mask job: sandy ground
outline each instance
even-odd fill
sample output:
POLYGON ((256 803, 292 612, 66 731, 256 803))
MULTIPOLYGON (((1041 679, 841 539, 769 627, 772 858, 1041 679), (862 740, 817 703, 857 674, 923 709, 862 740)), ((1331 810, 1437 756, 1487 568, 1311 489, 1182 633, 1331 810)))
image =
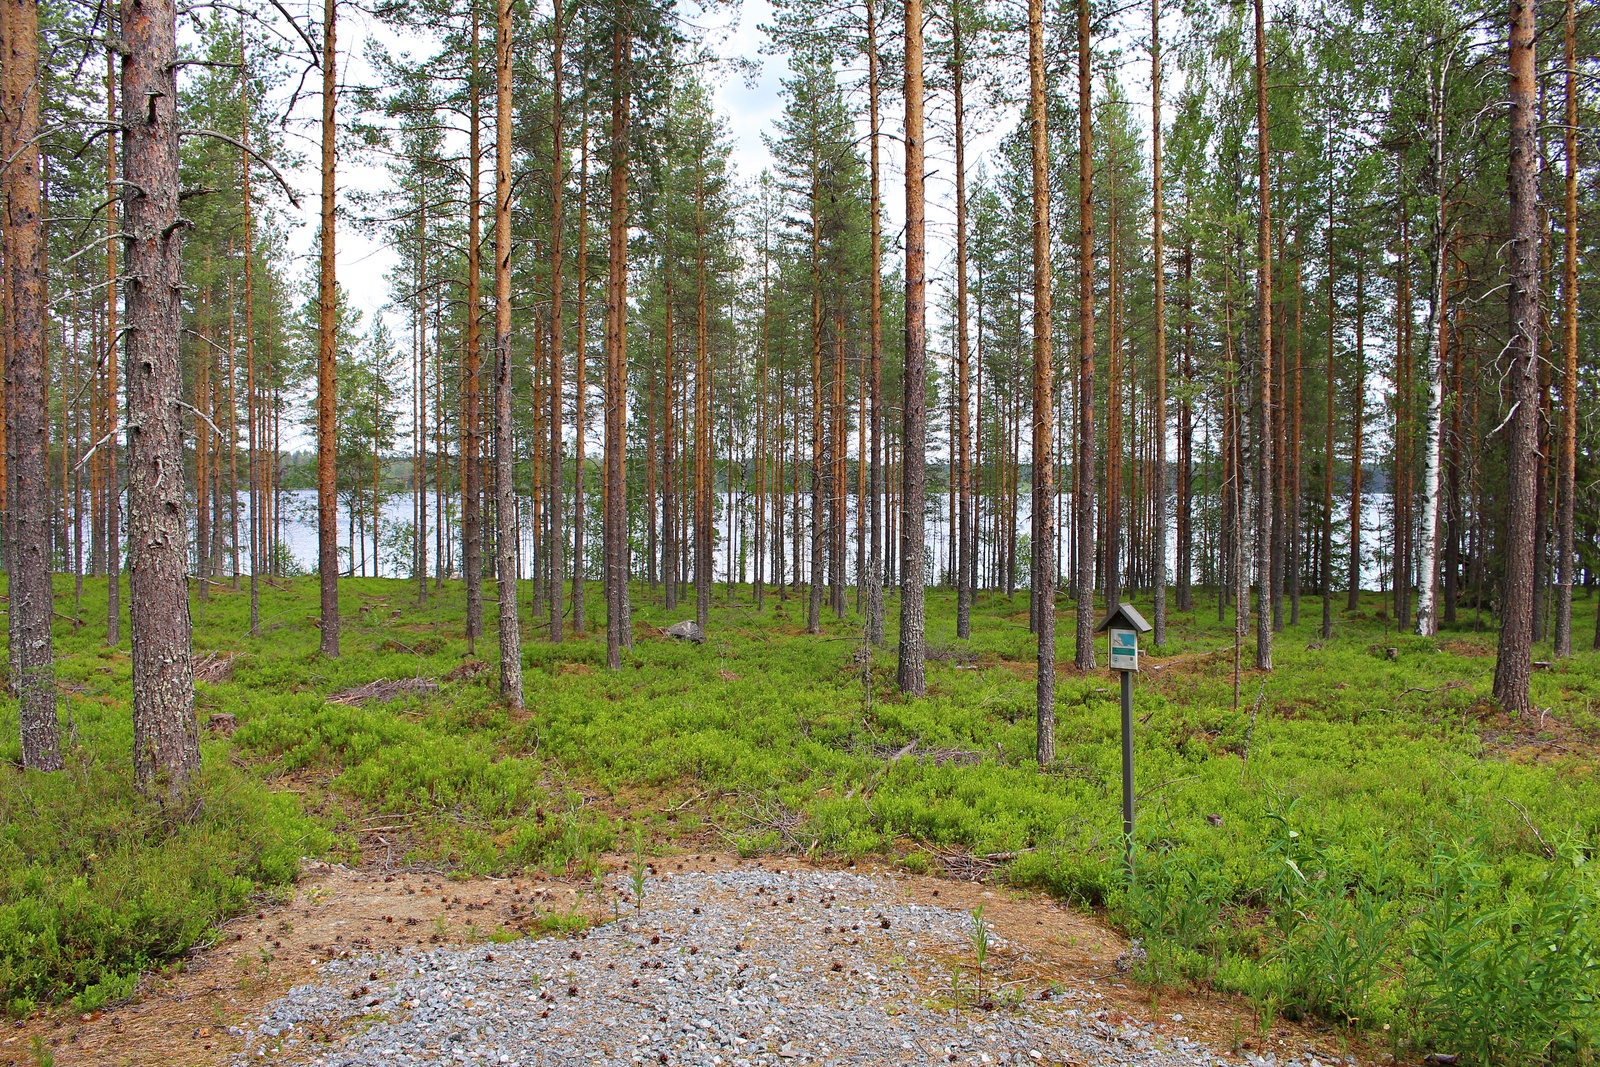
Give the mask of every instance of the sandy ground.
MULTIPOLYGON (((433 945, 468 944, 527 933, 541 937, 551 917, 583 912, 592 921, 612 920, 616 908, 609 895, 597 902, 588 882, 525 878, 453 880, 436 874, 358 869, 309 862, 290 902, 267 905, 222 927, 215 945, 193 955, 169 974, 147 974, 131 1002, 81 1016, 60 1008, 0 1031, 0 1067, 39 1064, 41 1050, 63 1067, 82 1064, 122 1067, 207 1067, 228 1063, 265 1006, 296 984, 314 979, 318 964, 339 956, 433 945)), ((897 868, 864 864, 858 869, 890 881, 900 901, 965 910, 982 905, 989 926, 1009 944, 1006 955, 991 962, 1009 978, 1071 986, 1093 979, 1114 1022, 1132 1020, 1196 1040, 1241 1058, 1270 1051, 1282 1058, 1311 1052, 1327 1063, 1355 1053, 1364 1064, 1389 1060, 1340 1043, 1340 1034, 1279 1022, 1263 1037, 1248 1005, 1238 998, 1137 988, 1124 975, 1126 942, 1092 916, 1080 915, 1043 896, 988 885, 909 874, 897 868)), ((705 853, 653 860, 657 875, 723 869, 744 863, 791 871, 808 865, 788 858, 742 861, 733 855, 705 853)), ((609 857, 607 867, 620 874, 630 863, 626 857, 609 857)))

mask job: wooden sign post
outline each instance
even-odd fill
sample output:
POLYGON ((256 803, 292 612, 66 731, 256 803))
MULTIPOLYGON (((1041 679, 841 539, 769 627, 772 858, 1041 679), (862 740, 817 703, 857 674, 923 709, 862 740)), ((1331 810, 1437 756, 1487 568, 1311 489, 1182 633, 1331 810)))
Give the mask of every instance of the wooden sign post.
POLYGON ((1151 627, 1131 604, 1122 603, 1113 608, 1097 629, 1109 633, 1109 667, 1121 675, 1121 696, 1123 815, 1127 865, 1131 880, 1134 866, 1134 784, 1133 751, 1132 679, 1138 668, 1138 635, 1151 631, 1151 627))

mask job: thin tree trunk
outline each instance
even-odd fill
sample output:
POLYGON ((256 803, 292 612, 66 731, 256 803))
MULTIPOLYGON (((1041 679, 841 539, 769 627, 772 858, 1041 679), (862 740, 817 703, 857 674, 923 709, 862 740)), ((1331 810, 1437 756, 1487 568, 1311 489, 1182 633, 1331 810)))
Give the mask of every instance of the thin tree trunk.
POLYGON ((1356 370, 1352 391, 1352 432, 1350 500, 1349 579, 1347 601, 1347 611, 1357 611, 1360 603, 1362 502, 1361 497, 1366 389, 1364 353, 1365 323, 1364 291, 1365 275, 1364 249, 1358 245, 1356 252, 1356 296, 1355 300, 1356 370))
POLYGON ((1433 350, 1425 354, 1428 368, 1429 390, 1425 450, 1424 505, 1422 525, 1423 549, 1420 568, 1421 586, 1416 622, 1418 634, 1430 637, 1438 632, 1437 578, 1440 523, 1441 464, 1446 346, 1448 332, 1446 270, 1448 248, 1444 178, 1443 118, 1446 59, 1442 58, 1433 89, 1433 109, 1432 124, 1435 187, 1438 192, 1434 242, 1435 252, 1434 275, 1428 338, 1433 350))
POLYGON ((1154 590, 1153 644, 1158 650, 1166 646, 1167 471, 1167 346, 1165 314, 1164 213, 1162 178, 1163 155, 1162 151, 1161 84, 1160 0, 1152 0, 1151 68, 1152 72, 1152 214, 1155 345, 1154 441, 1155 445, 1153 582, 1154 590))
MULTIPOLYGON (((118 231, 118 205, 123 201, 118 192, 117 158, 118 154, 117 130, 107 130, 107 206, 106 391, 105 448, 104 459, 106 490, 106 541, 108 588, 106 644, 113 647, 121 643, 121 503, 118 466, 119 395, 118 382, 121 349, 118 328, 118 243, 114 238, 118 231)), ((107 54, 107 98, 108 120, 115 121, 117 109, 115 55, 107 54)), ((248 95, 243 98, 248 108, 248 95)))
POLYGON ((924 117, 922 0, 905 0, 905 170, 906 192, 905 266, 906 275, 902 471, 901 628, 897 675, 901 691, 918 698, 925 693, 924 528, 926 408, 926 256, 924 174, 924 117))
POLYGON ((574 633, 581 636, 586 632, 586 611, 584 585, 586 566, 585 538, 586 530, 586 449, 588 424, 587 405, 587 306, 589 119, 588 101, 586 95, 583 100, 580 140, 580 168, 577 239, 575 382, 575 421, 573 531, 574 546, 571 585, 574 633))
POLYGON ((870 525, 869 572, 866 605, 868 638, 873 645, 882 645, 884 639, 883 562, 883 479, 882 356, 881 232, 880 105, 879 65, 875 0, 865 0, 868 55, 870 194, 869 227, 869 287, 870 435, 869 520, 870 525))
MULTIPOLYGON (((335 273, 336 120, 335 115, 337 81, 336 22, 337 0, 324 0, 324 19, 321 148, 321 210, 317 413, 319 578, 320 586, 320 651, 327 656, 339 656, 338 552, 337 543, 337 489, 335 468, 337 387, 336 364, 337 295, 335 273)), ((133 0, 122 0, 127 7, 133 0)))
POLYGON ((1030 0, 1028 9, 1033 226, 1033 421, 1032 432, 1033 598, 1037 608, 1036 755, 1041 767, 1049 766, 1055 759, 1055 558, 1054 461, 1053 422, 1054 375, 1052 359, 1052 282, 1049 223, 1049 160, 1046 122, 1047 110, 1043 32, 1043 0, 1030 0))
POLYGON ((959 502, 953 565, 957 589, 957 638, 963 640, 971 639, 972 574, 969 560, 973 550, 972 461, 969 419, 970 405, 970 363, 968 317, 968 216, 965 174, 965 148, 964 53, 960 19, 961 7, 959 3, 952 6, 952 28, 954 59, 951 73, 954 93, 957 240, 956 264, 957 362, 954 431, 956 450, 955 489, 959 502))
POLYGON ((713 550, 712 484, 714 477, 711 434, 711 371, 709 347, 709 315, 707 287, 704 171, 703 158, 697 155, 695 203, 696 273, 696 322, 695 415, 694 444, 695 452, 693 513, 694 517, 694 579, 696 595, 696 620, 703 634, 707 629, 712 592, 713 550))
POLYGON ((1092 98, 1089 0, 1077 0, 1079 160, 1078 177, 1079 226, 1079 329, 1078 438, 1077 456, 1078 488, 1075 503, 1078 560, 1075 665, 1080 672, 1095 668, 1094 634, 1095 520, 1094 347, 1094 256, 1092 98))
POLYGON ((1564 367, 1562 397, 1563 418, 1558 485, 1559 506, 1557 522, 1557 607, 1554 634, 1554 653, 1561 658, 1572 655, 1572 593, 1574 565, 1575 477, 1578 400, 1578 273, 1577 131, 1576 0, 1566 0, 1564 20, 1565 109, 1564 136, 1565 187, 1563 303, 1562 318, 1564 367))
MULTIPOLYGON (((7 0, 0 9, 0 45, 3 122, 0 149, 8 165, 0 170, 0 191, 4 197, 4 255, 10 295, 5 317, 10 339, 6 372, 9 500, 6 563, 9 570, 9 642, 12 688, 18 699, 22 766, 51 772, 61 768, 51 626, 53 610, 49 472, 48 351, 46 336, 47 293, 40 151, 39 17, 36 0, 7 0)), ((175 207, 176 175, 172 192, 175 207)))
POLYGON ((621 649, 627 642, 628 587, 625 465, 626 433, 626 329, 628 197, 628 144, 631 95, 627 84, 631 37, 621 22, 614 28, 611 55, 612 94, 608 272, 605 464, 606 468, 605 540, 607 610, 607 663, 612 670, 621 668, 621 649))
POLYGON ((123 127, 128 185, 125 199, 129 260, 128 315, 129 513, 135 778, 142 790, 176 801, 200 767, 195 715, 187 583, 185 504, 182 480, 182 430, 180 418, 181 222, 178 212, 179 168, 176 74, 177 67, 176 12, 173 0, 123 0, 123 127))
POLYGON ((511 171, 512 133, 511 0, 497 0, 496 37, 496 154, 495 248, 495 513, 501 697, 508 707, 517 711, 524 705, 517 589, 517 548, 520 539, 516 519, 512 407, 511 336, 511 171))
POLYGON ((1510 231, 1510 293, 1509 396, 1514 408, 1509 416, 1507 447, 1508 492, 1505 571, 1493 696, 1507 712, 1524 713, 1530 710, 1529 691, 1534 604, 1535 564, 1533 554, 1538 436, 1538 371, 1536 361, 1539 327, 1539 234, 1535 140, 1535 8, 1531 0, 1512 0, 1509 42, 1510 98, 1509 173, 1510 231))
POLYGON ((1259 381, 1260 425, 1258 464, 1256 554, 1257 576, 1257 670, 1272 669, 1272 623, 1270 605, 1272 597, 1271 536, 1275 506, 1273 497, 1272 332, 1272 302, 1269 143, 1266 76, 1264 0, 1255 0, 1255 63, 1258 184, 1258 267, 1257 290, 1259 329, 1259 381))
POLYGON ((821 249, 821 201, 818 150, 813 147, 811 163, 810 207, 811 219, 810 264, 811 282, 811 461, 810 481, 811 503, 811 543, 807 619, 807 633, 821 633, 820 617, 824 571, 824 500, 823 483, 824 443, 822 376, 822 304, 820 271, 821 249))
POLYGON ((478 9, 474 4, 471 16, 469 87, 468 232, 466 294, 466 351, 462 425, 462 502, 463 572, 466 588, 465 634, 470 653, 482 631, 482 557, 483 537, 481 509, 483 490, 481 483, 483 449, 480 406, 481 390, 480 290, 481 274, 481 137, 479 40, 480 28, 478 9))
POLYGON ((552 143, 551 212, 550 340, 549 527, 548 543, 550 603, 549 635, 552 643, 561 644, 564 633, 565 532, 563 524, 564 368, 563 280, 564 199, 567 158, 563 130, 564 0, 556 0, 554 12, 554 36, 551 75, 552 79, 551 131, 552 143))

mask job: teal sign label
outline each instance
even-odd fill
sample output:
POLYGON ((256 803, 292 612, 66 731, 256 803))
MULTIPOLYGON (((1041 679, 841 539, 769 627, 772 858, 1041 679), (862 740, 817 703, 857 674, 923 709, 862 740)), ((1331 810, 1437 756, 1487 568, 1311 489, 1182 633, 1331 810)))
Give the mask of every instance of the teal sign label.
POLYGON ((1109 632, 1110 644, 1110 668, 1115 670, 1138 671, 1138 636, 1135 630, 1127 629, 1111 628, 1109 632))

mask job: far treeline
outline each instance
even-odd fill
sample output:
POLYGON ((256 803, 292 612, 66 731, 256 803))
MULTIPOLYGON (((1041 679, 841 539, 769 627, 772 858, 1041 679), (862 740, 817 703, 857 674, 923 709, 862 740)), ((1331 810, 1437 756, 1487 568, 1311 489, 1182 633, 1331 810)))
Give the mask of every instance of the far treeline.
POLYGON ((1095 667, 1094 627, 1105 605, 1149 594, 1159 650, 1168 612, 1209 586, 1268 671, 1275 632, 1315 610, 1327 635, 1375 574, 1396 624, 1427 634, 1491 617, 1500 627, 1494 696, 1508 712, 1526 712, 1535 644, 1570 655, 1573 585, 1596 580, 1597 524, 1595 317, 1580 297, 1598 269, 1583 221, 1600 202, 1581 150, 1594 139, 1596 30, 1591 9, 1563 2, 1198 3, 1175 9, 950 0, 777 4, 765 47, 788 64, 768 172, 740 176, 714 88, 742 78, 749 58, 717 54, 714 34, 737 10, 649 0, 421 0, 300 17, 274 0, 183 10, 172 0, 7 0, 0 8, 5 390, 3 510, 11 669, 27 768, 61 766, 51 641, 53 572, 130 577, 126 607, 112 581, 105 637, 116 644, 131 613, 136 777, 145 791, 175 800, 198 767, 189 612, 218 582, 248 583, 255 631, 261 584, 293 571, 290 453, 315 445, 321 652, 338 656, 340 574, 408 574, 418 599, 465 594, 468 641, 484 637, 484 582, 494 578, 502 699, 522 705, 521 645, 586 632, 585 583, 602 585, 608 664, 620 666, 634 597, 693 606, 703 628, 719 574, 729 598, 801 597, 811 633, 853 611, 878 644, 898 614, 898 685, 913 698, 924 691, 924 587, 942 581, 958 590, 958 636, 969 637, 974 590, 1028 591, 1038 643, 1038 761, 1053 761, 1058 610, 1076 610, 1074 670, 1095 667), (388 307, 366 319, 339 286, 334 257, 341 231, 370 234, 392 252, 388 307), (316 269, 295 267, 289 242, 314 157, 321 163, 316 269), (380 188, 349 189, 356 168, 386 175, 380 188))

